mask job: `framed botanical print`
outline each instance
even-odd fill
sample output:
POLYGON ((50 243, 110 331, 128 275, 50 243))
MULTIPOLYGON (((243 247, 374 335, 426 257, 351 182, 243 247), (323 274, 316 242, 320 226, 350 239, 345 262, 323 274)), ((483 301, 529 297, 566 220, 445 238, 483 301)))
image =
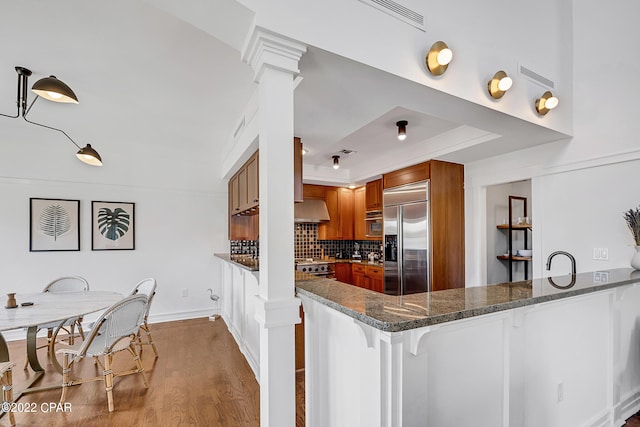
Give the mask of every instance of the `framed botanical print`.
POLYGON ((30 198, 30 245, 29 247, 31 252, 51 251, 80 251, 80 235, 79 231, 80 215, 80 200, 30 198))
POLYGON ((135 250, 135 204, 127 202, 118 202, 92 201, 92 250, 135 250))

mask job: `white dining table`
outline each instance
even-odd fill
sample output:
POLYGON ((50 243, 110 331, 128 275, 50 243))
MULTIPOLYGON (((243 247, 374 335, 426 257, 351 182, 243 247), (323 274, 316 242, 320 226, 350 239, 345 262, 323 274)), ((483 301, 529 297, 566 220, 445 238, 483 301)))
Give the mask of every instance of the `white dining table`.
MULTIPOLYGON (((45 371, 39 363, 36 350, 38 325, 56 322, 63 322, 68 319, 82 316, 106 309, 123 298, 122 294, 110 291, 75 291, 71 292, 46 292, 23 294, 16 294, 17 308, 0 308, 0 362, 10 360, 7 344, 1 332, 23 328, 27 328, 26 344, 28 361, 35 374, 21 393, 25 393, 50 388, 46 387, 36 388, 30 386, 44 375, 45 371), (32 302, 33 305, 23 306, 22 304, 32 302)), ((52 353, 52 363, 57 371, 61 372, 60 366, 52 353)))

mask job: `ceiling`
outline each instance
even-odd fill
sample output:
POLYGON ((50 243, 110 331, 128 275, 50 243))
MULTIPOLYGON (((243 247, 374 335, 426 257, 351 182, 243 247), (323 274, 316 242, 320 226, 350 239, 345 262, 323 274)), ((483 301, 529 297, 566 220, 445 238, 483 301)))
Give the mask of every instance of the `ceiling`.
MULTIPOLYGON (((222 162, 221 155, 255 87, 252 69, 240 61, 240 48, 253 18, 253 13, 232 0, 176 2, 165 0, 94 2, 63 0, 52 2, 27 0, 6 3, 0 16, 0 37, 4 42, 0 70, 0 113, 14 115, 17 77, 13 66, 25 66, 34 72, 29 84, 52 73, 71 86, 80 99, 80 104, 69 106, 40 101, 29 115, 31 119, 65 129, 81 145, 90 143, 100 152, 106 164, 127 164, 131 158, 150 150, 164 154, 179 149, 202 149, 213 163, 222 162), (59 25, 73 16, 74 25, 59 25)), ((310 153, 305 156, 305 181, 341 184, 364 181, 389 170, 434 158, 464 163, 525 147, 559 139, 565 136, 409 81, 310 46, 299 63, 302 80, 295 90, 294 130, 310 153), (408 120, 407 138, 403 143, 396 140, 397 120, 408 120), (341 170, 331 169, 331 155, 341 155, 341 170), (355 151, 349 155, 338 153, 344 149, 355 151)), ((30 132, 29 149, 40 150, 58 143, 51 155, 61 155, 59 148, 68 142, 19 121, 0 117, 3 132, 30 132)), ((17 146, 3 149, 17 150, 17 146)))

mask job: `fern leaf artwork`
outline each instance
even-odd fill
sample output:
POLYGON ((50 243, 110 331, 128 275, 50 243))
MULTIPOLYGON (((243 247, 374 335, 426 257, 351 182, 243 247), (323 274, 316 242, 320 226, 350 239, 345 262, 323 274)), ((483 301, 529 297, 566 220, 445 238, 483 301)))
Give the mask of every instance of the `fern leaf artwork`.
POLYGON ((60 205, 53 204, 46 207, 42 212, 39 219, 39 228, 43 233, 44 235, 53 237, 54 242, 58 238, 71 230, 71 215, 60 205))
POLYGON ((130 223, 130 214, 123 209, 119 207, 112 210, 109 208, 104 207, 99 209, 97 217, 97 221, 99 232, 106 238, 110 240, 115 241, 121 238, 129 231, 130 223))

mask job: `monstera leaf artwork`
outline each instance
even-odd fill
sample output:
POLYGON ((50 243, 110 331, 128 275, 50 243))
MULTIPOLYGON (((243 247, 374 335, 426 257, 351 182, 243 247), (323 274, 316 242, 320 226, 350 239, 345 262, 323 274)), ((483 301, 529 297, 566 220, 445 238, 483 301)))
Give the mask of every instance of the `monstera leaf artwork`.
POLYGON ((128 232, 130 224, 130 215, 123 209, 119 207, 112 210, 109 208, 104 207, 99 209, 98 214, 98 227, 101 234, 108 239, 114 241, 124 236, 128 232))
POLYGON ((135 204, 127 202, 114 202, 92 201, 92 250, 131 250, 135 249, 135 235, 134 231, 135 221, 135 204))
POLYGON ((54 204, 46 207, 41 213, 39 223, 39 229, 47 236, 53 237, 54 240, 63 235, 71 230, 71 218, 69 213, 65 208, 58 204, 54 204))

